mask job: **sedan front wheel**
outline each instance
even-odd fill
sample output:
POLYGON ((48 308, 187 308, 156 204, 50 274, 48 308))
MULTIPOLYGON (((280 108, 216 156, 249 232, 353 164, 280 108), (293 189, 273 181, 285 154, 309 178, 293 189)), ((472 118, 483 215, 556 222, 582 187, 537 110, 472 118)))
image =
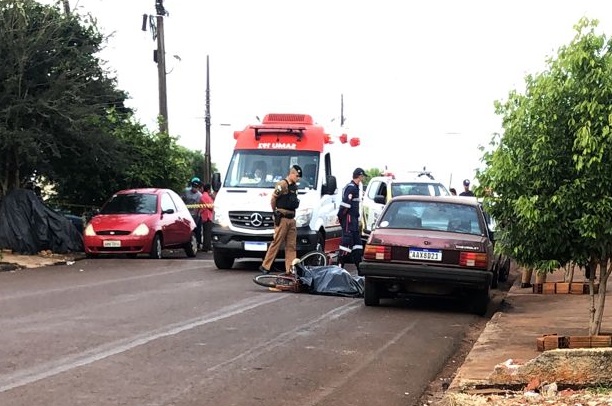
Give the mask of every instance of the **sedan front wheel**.
POLYGON ((161 259, 162 257, 162 243, 161 238, 159 234, 156 234, 153 240, 152 246, 151 248, 150 257, 154 259, 161 259))

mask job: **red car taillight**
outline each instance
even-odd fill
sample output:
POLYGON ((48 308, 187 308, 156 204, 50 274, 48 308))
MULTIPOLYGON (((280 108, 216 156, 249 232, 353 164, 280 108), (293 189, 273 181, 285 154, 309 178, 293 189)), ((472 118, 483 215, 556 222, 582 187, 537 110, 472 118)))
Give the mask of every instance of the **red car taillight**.
POLYGON ((387 246, 371 245, 366 245, 364 252, 364 259, 369 260, 391 260, 391 247, 387 246))
POLYGON ((483 268, 487 268, 488 264, 487 255, 486 253, 466 252, 460 252, 459 263, 461 266, 483 268))

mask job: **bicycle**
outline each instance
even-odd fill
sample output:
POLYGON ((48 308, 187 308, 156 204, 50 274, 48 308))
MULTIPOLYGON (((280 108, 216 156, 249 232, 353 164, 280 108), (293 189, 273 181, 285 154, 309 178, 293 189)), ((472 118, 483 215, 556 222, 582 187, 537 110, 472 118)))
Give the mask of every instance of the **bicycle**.
POLYGON ((328 264, 328 259, 325 253, 318 251, 312 251, 307 253, 300 258, 296 258, 292 263, 290 273, 268 274, 264 274, 258 275, 253 278, 253 282, 259 285, 275 291, 288 291, 298 293, 302 291, 302 288, 298 271, 298 264, 305 266, 324 266, 328 264))

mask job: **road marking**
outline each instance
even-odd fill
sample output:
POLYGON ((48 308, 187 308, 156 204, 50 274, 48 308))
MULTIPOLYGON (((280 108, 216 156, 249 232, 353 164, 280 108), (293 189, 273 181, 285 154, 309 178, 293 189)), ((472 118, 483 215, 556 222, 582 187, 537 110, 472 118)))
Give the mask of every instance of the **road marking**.
MULTIPOLYGON (((229 365, 242 361, 249 362, 266 353, 272 352, 277 348, 286 344, 296 339, 304 336, 304 331, 314 327, 318 328, 323 327, 327 323, 334 321, 339 318, 352 311, 363 307, 361 300, 355 300, 333 309, 322 315, 306 323, 304 323, 266 342, 255 345, 234 357, 212 366, 206 369, 209 373, 201 382, 214 379, 214 372, 221 370, 229 365)), ((164 397, 157 399, 159 405, 173 404, 175 399, 179 398, 185 393, 193 388, 189 386, 172 393, 169 393, 164 397)), ((364 368, 367 364, 360 367, 360 369, 364 368)), ((386 348, 392 344, 387 344, 386 348)), ((380 354, 380 350, 375 354, 380 354)), ((402 332, 400 336, 406 333, 402 332)), ((375 356, 367 358, 375 358, 375 356)))
POLYGON ((57 360, 44 363, 37 366, 21 370, 9 375, 0 376, 0 393, 38 381, 58 374, 63 373, 130 350, 136 347, 141 346, 158 339, 178 334, 185 331, 234 316, 267 304, 289 297, 285 295, 258 295, 230 305, 201 317, 168 326, 142 334, 96 347, 78 354, 71 355, 57 360))
MULTIPOLYGON (((187 271, 201 270, 201 267, 191 267, 189 268, 184 268, 170 271, 151 274, 133 276, 121 278, 106 280, 98 282, 75 285, 52 289, 42 290, 11 295, 3 295, 0 297, 0 301, 19 299, 45 294, 64 292, 84 288, 97 287, 115 283, 122 283, 126 281, 130 281, 155 277, 170 275, 187 271)), ((208 261, 207 259, 202 261, 208 261)))
POLYGON ((333 382, 328 382, 328 387, 324 390, 319 392, 313 393, 309 400, 301 404, 304 406, 313 406, 321 403, 324 399, 333 394, 336 389, 347 384, 355 375, 378 359, 380 359, 381 354, 397 342, 405 335, 412 330, 413 330, 419 320, 415 320, 397 334, 390 340, 375 351, 369 356, 362 359, 360 363, 350 370, 348 373, 341 375, 341 378, 333 382))
POLYGON ((252 359, 257 357, 263 353, 269 352, 280 346, 285 344, 304 334, 304 330, 313 326, 320 326, 328 322, 336 320, 351 311, 362 307, 362 301, 355 301, 333 309, 317 318, 312 320, 282 334, 267 342, 254 346, 242 353, 221 363, 215 365, 208 368, 207 371, 211 372, 245 358, 252 359))

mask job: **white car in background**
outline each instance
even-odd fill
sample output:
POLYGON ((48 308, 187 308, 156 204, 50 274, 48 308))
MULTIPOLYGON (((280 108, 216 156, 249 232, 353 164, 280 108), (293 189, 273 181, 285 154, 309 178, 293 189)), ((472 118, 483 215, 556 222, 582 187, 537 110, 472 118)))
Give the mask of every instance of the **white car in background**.
POLYGON ((422 172, 412 177, 398 178, 394 175, 374 177, 369 181, 362 200, 361 211, 362 239, 367 240, 379 216, 387 202, 391 200, 391 198, 402 195, 448 196, 450 196, 448 189, 428 172, 422 172))

